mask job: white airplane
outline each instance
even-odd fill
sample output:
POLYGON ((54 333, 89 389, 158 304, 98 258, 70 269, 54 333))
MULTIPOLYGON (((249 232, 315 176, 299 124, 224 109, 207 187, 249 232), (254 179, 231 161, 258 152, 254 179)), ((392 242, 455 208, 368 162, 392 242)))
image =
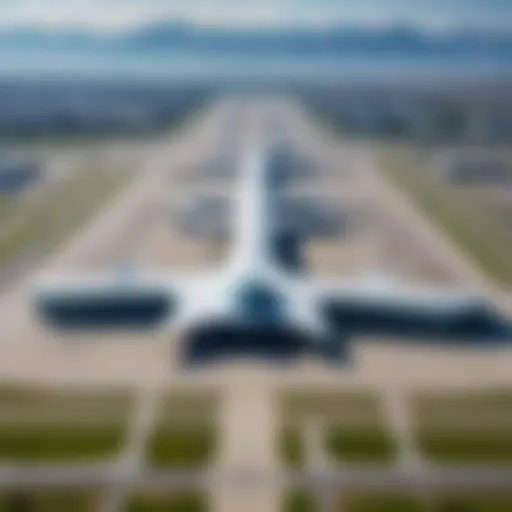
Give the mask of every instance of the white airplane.
POLYGON ((65 275, 45 276, 36 283, 33 298, 36 311, 45 324, 59 330, 94 331, 111 331, 140 329, 177 330, 185 335, 185 343, 198 350, 213 351, 222 346, 235 354, 251 346, 264 345, 272 350, 287 352, 308 350, 334 358, 346 356, 347 343, 353 336, 368 335, 383 337, 452 341, 510 340, 512 330, 507 321, 482 298, 459 291, 436 289, 422 289, 398 283, 377 282, 373 279, 333 280, 323 282, 305 274, 290 271, 282 266, 276 251, 276 213, 279 194, 273 187, 265 150, 255 149, 246 154, 242 166, 240 194, 237 203, 234 247, 227 265, 222 270, 202 272, 188 276, 168 273, 126 269, 122 272, 101 272, 90 275, 65 275))

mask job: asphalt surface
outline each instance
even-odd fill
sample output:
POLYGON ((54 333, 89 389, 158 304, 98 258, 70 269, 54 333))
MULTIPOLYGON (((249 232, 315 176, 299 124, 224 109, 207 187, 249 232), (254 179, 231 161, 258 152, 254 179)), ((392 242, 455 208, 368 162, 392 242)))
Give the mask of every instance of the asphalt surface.
MULTIPOLYGON (((362 340, 355 346, 352 364, 344 368, 326 366, 321 361, 307 360, 285 367, 246 362, 221 364, 191 373, 178 364, 179 337, 176 333, 129 337, 111 336, 100 339, 86 335, 70 340, 41 328, 34 320, 28 307, 27 293, 32 275, 27 275, 1 301, 0 377, 7 382, 20 382, 40 386, 83 386, 100 389, 122 385, 141 390, 141 398, 130 422, 130 433, 120 459, 99 465, 76 467, 0 467, 0 487, 82 487, 111 486, 104 510, 120 510, 130 488, 168 489, 207 487, 218 512, 253 510, 278 511, 281 489, 292 486, 333 485, 340 489, 389 490, 402 489, 414 484, 438 490, 503 490, 512 484, 512 469, 434 467, 414 460, 414 447, 408 447, 407 413, 402 406, 401 392, 419 389, 476 389, 511 386, 512 352, 502 350, 494 352, 466 351, 362 340), (279 469, 274 450, 274 438, 278 419, 274 396, 278 390, 305 388, 332 390, 374 389, 390 401, 387 422, 404 445, 405 455, 397 466, 368 468, 326 468, 324 473, 292 474, 279 469), (225 435, 217 464, 201 472, 155 472, 145 467, 143 448, 157 408, 155 393, 178 386, 182 388, 209 387, 222 390, 221 425, 225 435), (158 383, 154 390, 146 393, 148 384, 158 383)), ((337 240, 317 240, 307 247, 312 276, 345 276, 392 269, 393 275, 418 282, 450 283, 479 290, 501 304, 502 297, 485 282, 474 267, 461 256, 376 173, 370 150, 341 143, 318 131, 295 104, 279 106, 283 126, 303 149, 322 156, 331 191, 342 201, 360 203, 374 215, 374 223, 354 236, 337 240)), ((228 105, 220 104, 194 128, 158 148, 143 168, 139 178, 38 272, 66 270, 85 271, 128 261, 140 265, 176 268, 178 272, 191 272, 200 267, 220 265, 226 249, 206 242, 184 240, 166 213, 166 205, 180 203, 198 184, 184 186, 173 179, 184 167, 212 155, 233 112, 228 105)), ((246 138, 254 139, 264 133, 269 107, 263 100, 242 106, 246 138)), ((320 444, 312 429, 311 461, 319 460, 320 444)))

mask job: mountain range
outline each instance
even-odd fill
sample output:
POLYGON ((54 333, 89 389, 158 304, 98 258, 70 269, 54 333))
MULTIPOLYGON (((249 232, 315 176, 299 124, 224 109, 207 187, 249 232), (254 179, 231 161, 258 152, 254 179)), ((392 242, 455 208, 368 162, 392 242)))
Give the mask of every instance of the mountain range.
POLYGON ((380 28, 360 26, 339 26, 323 29, 289 28, 285 29, 264 29, 248 31, 206 28, 180 23, 163 22, 144 26, 124 33, 103 34, 80 30, 46 30, 38 28, 5 28, 0 31, 0 50, 34 50, 138 53, 181 52, 230 55, 351 55, 376 55, 387 54, 429 56, 458 56, 501 57, 512 56, 512 33, 487 31, 475 29, 457 29, 447 32, 428 32, 413 26, 389 26, 380 28))

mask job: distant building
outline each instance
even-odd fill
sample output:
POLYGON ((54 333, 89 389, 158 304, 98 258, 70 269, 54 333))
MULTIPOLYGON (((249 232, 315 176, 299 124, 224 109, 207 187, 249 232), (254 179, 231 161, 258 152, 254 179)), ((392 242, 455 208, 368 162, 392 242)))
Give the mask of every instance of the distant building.
POLYGON ((0 193, 5 194, 19 193, 35 183, 39 178, 41 174, 41 171, 38 165, 33 162, 20 160, 7 157, 0 157, 0 193))
POLYGON ((504 111, 502 112, 494 112, 489 117, 487 131, 489 141, 499 143, 510 143, 512 140, 512 111, 504 111))
POLYGON ((512 185, 512 166, 510 162, 498 155, 483 151, 484 152, 464 152, 451 154, 438 159, 434 162, 433 171, 450 183, 463 185, 480 184, 486 185, 501 184, 508 184, 512 185))

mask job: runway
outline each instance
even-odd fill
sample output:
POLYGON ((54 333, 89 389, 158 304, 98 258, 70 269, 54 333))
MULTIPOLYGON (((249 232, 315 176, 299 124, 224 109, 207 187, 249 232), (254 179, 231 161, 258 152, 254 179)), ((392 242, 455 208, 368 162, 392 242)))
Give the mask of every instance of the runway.
MULTIPOLYGON (((140 390, 152 384, 156 393, 175 388, 220 390, 222 398, 222 424, 228 434, 221 456, 219 470, 232 471, 254 465, 272 475, 280 472, 273 448, 276 409, 271 398, 280 391, 306 388, 324 390, 373 389, 384 395, 390 390, 469 389, 512 387, 512 350, 485 351, 438 348, 368 339, 355 341, 351 364, 342 368, 309 358, 287 366, 232 361, 189 372, 179 362, 180 339, 176 333, 107 337, 81 336, 72 340, 42 329, 33 319, 28 308, 27 292, 32 276, 28 275, 1 302, 0 379, 8 383, 23 383, 36 386, 106 388, 123 386, 140 390), (253 409, 242 409, 248 402, 257 405, 257 422, 251 421, 253 409)), ((370 149, 341 142, 318 130, 295 103, 284 103, 278 113, 289 135, 303 150, 321 156, 322 165, 331 172, 327 187, 341 201, 350 201, 369 209, 372 222, 354 237, 316 241, 307 246, 311 273, 333 279, 386 270, 394 277, 422 283, 450 284, 478 290, 505 306, 506 299, 486 282, 472 265, 435 234, 435 230, 385 182, 375 168, 370 149)), ((221 265, 227 247, 210 242, 185 239, 178 231, 167 207, 193 194, 195 185, 185 185, 175 178, 191 162, 201 163, 219 146, 233 107, 228 100, 214 106, 208 114, 190 129, 160 145, 142 169, 136 180, 84 230, 71 239, 63 251, 37 272, 68 270, 85 271, 127 262, 185 273, 221 265)), ((140 414, 134 414, 135 431, 128 445, 138 461, 124 477, 121 469, 85 469, 83 474, 57 470, 51 482, 79 481, 94 486, 102 476, 116 485, 136 484, 165 487, 172 480, 166 475, 145 474, 138 465, 144 459, 140 451, 152 414, 154 396, 150 390, 140 404, 140 414)), ((411 474, 401 466, 391 469, 328 475, 341 485, 391 488, 403 488, 411 474)), ((434 486, 470 488, 477 481, 511 482, 509 471, 492 480, 493 473, 452 474, 447 472, 425 473, 423 478, 434 486)), ((239 136, 253 139, 270 108, 262 99, 241 107, 247 130, 239 136)), ((216 484, 212 498, 219 512, 238 512, 256 501, 250 493, 240 499, 216 484)), ((8 469, 0 471, 0 486, 21 478, 29 485, 45 485, 41 473, 21 475, 8 469)), ((279 491, 261 495, 266 512, 278 510, 279 491)), ((109 510, 115 510, 120 501, 114 492, 109 510)), ((198 475, 185 475, 182 482, 188 483, 198 475)), ((127 491, 123 486, 121 501, 127 491)))
MULTIPOLYGON (((334 171, 331 188, 341 199, 370 206, 374 221, 362 233, 346 240, 320 240, 307 247, 311 273, 335 278, 367 273, 388 272, 394 277, 416 282, 432 282, 460 286, 498 296, 471 265, 440 242, 425 241, 425 220, 402 206, 403 198, 395 199, 395 193, 380 177, 371 164, 371 155, 357 147, 343 146, 321 134, 295 106, 282 107, 283 123, 302 148, 321 156, 326 169, 334 171)), ((226 248, 208 241, 188 240, 178 232, 165 205, 194 192, 194 185, 173 185, 172 177, 182 166, 214 151, 230 107, 220 105, 191 133, 171 141, 154 153, 137 180, 81 233, 70 240, 63 252, 51 260, 40 271, 83 271, 125 264, 175 269, 178 274, 221 265, 226 248)), ((76 383, 103 386, 144 381, 148 373, 170 383, 178 379, 219 381, 235 370, 231 364, 206 370, 199 375, 185 375, 173 357, 173 335, 135 336, 130 340, 113 336, 100 340, 84 336, 67 344, 55 334, 43 331, 34 321, 28 310, 27 287, 31 277, 27 276, 20 286, 2 298, 1 314, 3 342, 0 346, 0 374, 4 379, 67 384, 76 383)), ((296 366, 278 370, 261 368, 273 380, 289 383, 302 380, 306 367, 313 382, 337 384, 356 381, 378 383, 427 384, 435 368, 434 385, 465 384, 469 374, 473 384, 508 383, 512 354, 502 351, 498 353, 441 349, 360 340, 355 345, 354 368, 349 372, 327 369, 313 361, 302 361, 296 366)), ((266 112, 264 106, 252 107, 260 116, 266 112)))

